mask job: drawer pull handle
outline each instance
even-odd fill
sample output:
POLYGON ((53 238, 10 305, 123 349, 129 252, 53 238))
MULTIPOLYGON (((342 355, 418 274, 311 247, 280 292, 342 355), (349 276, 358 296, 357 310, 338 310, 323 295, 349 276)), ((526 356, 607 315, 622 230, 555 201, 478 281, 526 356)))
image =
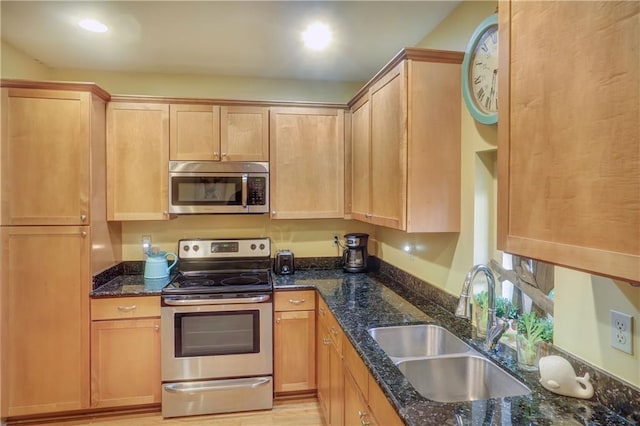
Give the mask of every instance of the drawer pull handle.
POLYGON ((117 309, 122 312, 126 312, 131 311, 136 309, 138 307, 135 305, 131 305, 129 306, 118 306, 117 309))
POLYGON ((296 300, 294 299, 289 299, 289 303, 297 305, 304 303, 305 303, 305 299, 296 300))
POLYGON ((325 337, 324 339, 323 337, 323 344, 326 345, 327 345, 331 344, 331 340, 330 339, 325 337))

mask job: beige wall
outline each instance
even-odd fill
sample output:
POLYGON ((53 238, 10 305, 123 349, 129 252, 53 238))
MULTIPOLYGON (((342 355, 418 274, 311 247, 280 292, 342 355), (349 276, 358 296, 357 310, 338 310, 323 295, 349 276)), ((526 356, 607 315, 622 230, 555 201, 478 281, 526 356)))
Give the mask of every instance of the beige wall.
POLYGON ((272 241, 272 251, 291 249, 296 257, 324 257, 341 256, 341 251, 333 243, 333 234, 343 235, 350 232, 363 232, 372 234, 373 230, 370 225, 354 221, 338 219, 296 220, 271 220, 269 215, 195 215, 191 216, 181 216, 170 221, 123 222, 123 260, 143 260, 141 241, 142 235, 151 235, 153 245, 159 247, 163 250, 172 252, 177 250, 177 241, 182 238, 225 238, 270 237, 272 241))
POLYGON ((50 75, 51 69, 45 66, 33 58, 3 41, 0 39, 0 77, 4 78, 42 80, 47 80, 51 79, 50 75))
MULTIPOLYGON (((366 232, 372 235, 372 248, 383 259, 455 295, 459 293, 465 273, 475 263, 486 263, 490 257, 498 256, 493 238, 485 239, 495 234, 495 154, 497 135, 496 127, 476 124, 462 102, 462 225, 460 234, 411 235, 380 227, 372 227, 355 221, 327 220, 271 221, 268 216, 188 216, 165 222, 128 222, 123 224, 123 258, 127 260, 141 260, 140 235, 151 235, 155 244, 166 250, 175 250, 178 238, 199 237, 216 237, 271 236, 275 250, 289 248, 299 257, 336 255, 340 253, 331 242, 332 233, 366 232), (493 188, 486 200, 481 198, 487 188, 493 188), (403 250, 409 245, 410 253, 403 250)), ((635 385, 640 387, 640 289, 607 279, 562 268, 556 268, 556 307, 555 344, 635 385), (612 308, 634 316, 635 338, 634 355, 628 355, 611 348, 609 342, 609 312, 612 308)), ((202 76, 116 73, 70 70, 50 70, 12 47, 2 43, 2 77, 11 78, 94 81, 112 93, 261 100, 297 100, 344 103, 363 85, 359 83, 336 84, 327 82, 311 82, 202 76)), ((472 32, 483 19, 495 11, 496 2, 467 1, 463 3, 431 33, 418 43, 418 47, 458 50, 463 51, 472 32)))
POLYGON ((52 80, 77 81, 93 81, 112 94, 145 95, 203 98, 278 101, 297 101, 345 103, 363 86, 363 82, 350 83, 346 82, 312 81, 272 79, 198 75, 175 75, 155 73, 130 73, 65 69, 53 69, 51 75, 52 80))

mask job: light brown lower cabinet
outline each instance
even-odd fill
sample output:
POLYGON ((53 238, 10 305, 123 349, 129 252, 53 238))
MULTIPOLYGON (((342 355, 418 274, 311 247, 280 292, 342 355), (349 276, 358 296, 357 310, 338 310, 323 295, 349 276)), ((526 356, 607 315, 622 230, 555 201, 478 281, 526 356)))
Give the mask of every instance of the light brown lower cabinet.
POLYGON ((91 346, 91 407, 95 408, 114 407, 161 403, 160 334, 159 302, 157 297, 127 297, 129 298, 92 299, 91 346), (137 315, 144 315, 153 310, 157 304, 157 316, 145 318, 136 318, 137 315))
POLYGON ((24 226, 24 227, 1 227, 2 265, 1 269, 0 305, 2 336, 1 348, 2 364, 2 403, 1 418, 46 414, 89 408, 89 304, 88 300, 90 276, 90 228, 77 226, 24 226))
POLYGON ((318 297, 318 366, 318 400, 326 422, 330 426, 342 425, 347 426, 377 425, 392 426, 401 426, 405 424, 398 415, 369 371, 353 346, 344 336, 343 331, 323 300, 318 297))
POLYGON ((331 426, 342 426, 344 419, 344 383, 342 367, 342 331, 337 322, 322 299, 318 297, 318 361, 317 365, 318 383, 318 400, 326 423, 331 426))
POLYGON ((311 391, 316 390, 316 379, 315 362, 316 358, 315 319, 315 290, 307 290, 303 291, 286 291, 276 292, 274 298, 274 308, 275 312, 274 321, 274 390, 276 394, 311 391))
POLYGON ((373 426, 378 424, 370 411, 366 400, 356 384, 355 380, 346 367, 344 370, 344 426, 360 426, 364 425, 373 426))

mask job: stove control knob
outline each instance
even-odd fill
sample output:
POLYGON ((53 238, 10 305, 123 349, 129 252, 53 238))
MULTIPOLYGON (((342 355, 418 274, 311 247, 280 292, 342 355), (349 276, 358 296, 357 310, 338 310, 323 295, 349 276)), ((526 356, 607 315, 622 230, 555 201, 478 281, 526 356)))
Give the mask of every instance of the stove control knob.
POLYGON ((251 244, 250 248, 252 249, 250 250, 255 250, 256 248, 256 244, 251 244))
POLYGON ((196 253, 199 249, 199 246, 198 245, 194 245, 193 248, 193 249, 196 253))

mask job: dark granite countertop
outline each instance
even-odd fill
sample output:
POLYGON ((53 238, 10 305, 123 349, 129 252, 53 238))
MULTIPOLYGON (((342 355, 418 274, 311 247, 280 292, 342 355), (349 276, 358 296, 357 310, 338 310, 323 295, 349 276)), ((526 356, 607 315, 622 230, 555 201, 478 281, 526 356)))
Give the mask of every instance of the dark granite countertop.
POLYGON ((90 297, 94 298, 107 297, 140 296, 160 295, 162 288, 168 284, 174 275, 167 278, 159 279, 146 279, 140 274, 124 274, 117 276, 96 288, 90 292, 90 297))
MULTIPOLYGON (((513 349, 500 344, 496 352, 486 353, 481 346, 482 341, 474 338, 473 328, 468 321, 457 318, 449 311, 425 298, 417 297, 406 288, 383 276, 375 274, 350 274, 339 269, 327 270, 297 270, 294 275, 282 276, 273 275, 275 290, 298 289, 316 289, 332 311, 371 373, 407 425, 558 425, 637 425, 640 417, 635 407, 640 406, 635 391, 616 388, 607 392, 614 403, 633 398, 632 404, 623 403, 627 412, 632 405, 633 414, 626 419, 593 398, 589 400, 566 397, 551 393, 540 386, 538 372, 525 372, 517 367, 513 349), (533 391, 530 395, 460 403, 438 403, 423 397, 415 390, 367 332, 370 327, 420 323, 436 323, 443 326, 526 384, 533 391)), ((92 298, 159 295, 166 282, 146 282, 141 274, 128 274, 116 275, 107 282, 96 287, 91 293, 92 298)), ((589 370, 596 390, 605 384, 600 374, 589 370)), ((576 368, 577 375, 583 376, 584 371, 576 368)))
POLYGON ((596 401, 565 397, 550 392, 539 386, 539 372, 526 372, 516 367, 513 350, 501 344, 496 352, 488 355, 481 347, 481 341, 472 338, 472 328, 468 321, 459 319, 439 306, 426 300, 409 303, 405 298, 413 299, 404 288, 370 274, 351 274, 336 270, 319 270, 315 271, 297 271, 292 275, 275 277, 274 286, 278 290, 291 289, 315 288, 332 311, 373 376, 407 425, 554 425, 558 424, 595 425, 629 425, 638 423, 627 420, 596 401), (436 322, 453 332, 493 361, 527 384, 532 391, 530 395, 460 403, 438 403, 423 397, 415 390, 367 332, 370 327, 436 322))

